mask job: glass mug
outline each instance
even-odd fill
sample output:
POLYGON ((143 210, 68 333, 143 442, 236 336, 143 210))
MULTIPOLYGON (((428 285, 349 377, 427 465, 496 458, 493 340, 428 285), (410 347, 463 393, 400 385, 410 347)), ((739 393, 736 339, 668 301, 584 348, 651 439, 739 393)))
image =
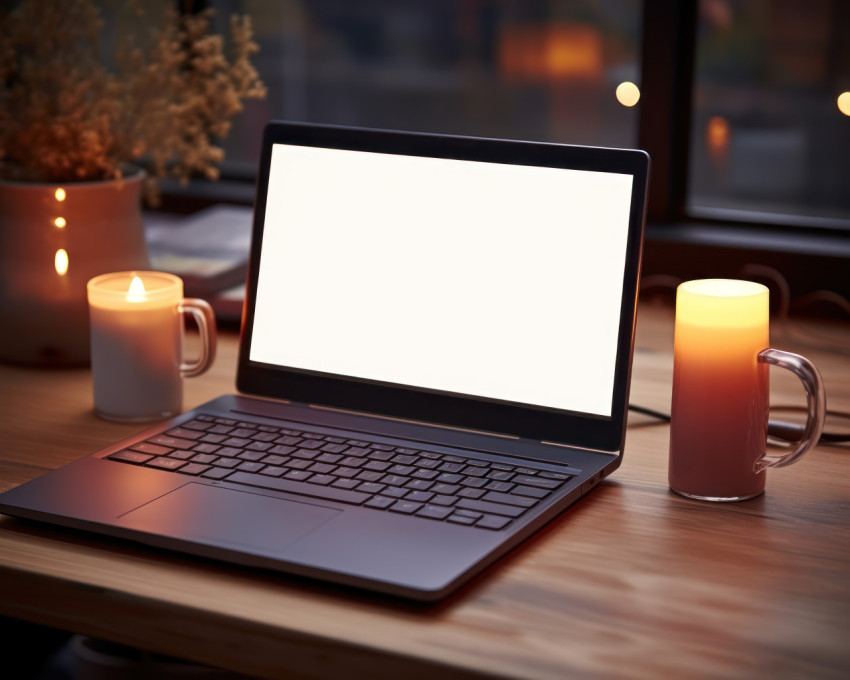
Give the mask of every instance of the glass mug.
POLYGON ((812 363, 802 356, 769 347, 769 291, 764 285, 746 281, 710 279, 685 282, 677 288, 669 464, 669 485, 672 490, 687 497, 712 501, 735 501, 749 499, 764 492, 766 468, 786 466, 800 459, 820 438, 826 414, 826 399, 821 377, 812 363), (769 402, 769 364, 789 369, 802 380, 807 395, 808 415, 802 439, 792 451, 777 455, 766 455, 769 402))
POLYGON ((91 356, 95 412, 107 420, 140 421, 167 418, 182 411, 183 390, 182 378, 200 375, 208 369, 214 360, 216 344, 216 328, 212 308, 205 300, 183 298, 183 283, 179 277, 167 273, 130 271, 105 274, 89 280, 87 286, 91 331, 91 356), (200 333, 201 353, 196 361, 188 362, 183 359, 184 316, 187 312, 194 319, 200 333))

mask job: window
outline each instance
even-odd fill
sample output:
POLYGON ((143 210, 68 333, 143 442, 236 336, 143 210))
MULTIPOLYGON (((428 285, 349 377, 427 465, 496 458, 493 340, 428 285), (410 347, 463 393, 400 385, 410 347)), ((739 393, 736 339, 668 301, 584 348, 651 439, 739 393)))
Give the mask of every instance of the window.
POLYGON ((755 213, 780 214, 802 224, 825 226, 850 226, 850 102, 842 114, 837 98, 850 89, 850 45, 846 39, 850 20, 850 3, 825 0, 702 0, 699 7, 690 148, 688 212, 694 216, 748 218, 755 213))
POLYGON ((227 158, 231 165, 256 163, 262 126, 268 118, 453 134, 628 147, 637 145, 637 108, 619 103, 616 93, 619 84, 638 81, 639 71, 641 3, 637 0, 301 0, 235 0, 215 3, 221 28, 232 11, 251 14, 260 51, 254 60, 270 92, 265 102, 251 102, 226 141, 227 158))

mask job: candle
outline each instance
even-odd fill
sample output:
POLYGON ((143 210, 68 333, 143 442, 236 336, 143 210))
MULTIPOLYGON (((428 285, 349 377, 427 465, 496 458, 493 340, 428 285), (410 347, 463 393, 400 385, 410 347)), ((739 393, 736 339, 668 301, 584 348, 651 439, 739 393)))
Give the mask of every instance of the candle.
POLYGON ((672 489, 685 495, 713 500, 738 500, 755 496, 765 491, 765 475, 756 471, 756 463, 765 454, 769 392, 768 366, 759 360, 759 353, 769 347, 769 293, 766 287, 752 282, 715 279, 685 282, 677 290, 674 348, 673 392, 670 439, 669 482, 672 489))
POLYGON ((91 336, 91 348, 95 409, 102 417, 121 420, 134 419, 143 420, 167 417, 180 412, 182 405, 182 384, 180 372, 180 359, 182 343, 182 319, 177 307, 182 299, 182 281, 176 276, 153 272, 123 272, 95 277, 88 284, 91 336))

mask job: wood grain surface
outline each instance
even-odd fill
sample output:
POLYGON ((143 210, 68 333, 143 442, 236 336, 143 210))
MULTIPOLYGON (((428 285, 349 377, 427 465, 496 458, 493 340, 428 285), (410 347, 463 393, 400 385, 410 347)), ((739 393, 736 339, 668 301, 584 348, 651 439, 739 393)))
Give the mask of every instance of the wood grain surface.
MULTIPOLYGON (((569 678, 791 678, 850 677, 850 454, 847 445, 819 446, 793 467, 769 471, 766 495, 743 503, 715 505, 681 498, 667 489, 668 427, 645 416, 631 416, 623 466, 594 492, 451 599, 429 608, 281 575, 227 565, 0 516, 0 613, 267 678, 425 678, 442 677, 569 678)), ((50 370, 0 366, 0 489, 5 490, 138 431, 141 427, 101 421, 92 412, 91 377, 87 370, 50 370)), ((644 406, 669 412, 672 365, 672 311, 665 307, 641 306, 631 401, 644 406)), ((850 347, 850 325, 811 325, 777 330, 772 344, 813 358, 825 379, 830 410, 850 411, 850 361, 846 353, 822 351, 822 344, 850 347)), ((207 375, 186 381, 185 408, 234 389, 236 336, 223 336, 215 366, 207 375)), ((772 369, 772 403, 803 404, 803 395, 796 379, 772 369)), ((848 431, 847 422, 828 420, 829 429, 848 431)))

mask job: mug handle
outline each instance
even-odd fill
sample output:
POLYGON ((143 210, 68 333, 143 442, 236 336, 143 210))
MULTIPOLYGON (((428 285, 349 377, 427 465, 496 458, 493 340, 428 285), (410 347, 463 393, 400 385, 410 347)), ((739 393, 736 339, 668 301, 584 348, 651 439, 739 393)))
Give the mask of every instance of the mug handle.
POLYGON ((758 473, 770 467, 781 467, 789 465, 797 461, 813 446, 818 442, 824 426, 826 414, 826 399, 823 381, 816 367, 807 359, 800 355, 777 349, 769 348, 758 353, 758 361, 790 370, 802 381, 807 396, 807 419, 802 438, 793 451, 779 455, 765 455, 754 464, 754 471, 758 473))
POLYGON ((212 364, 215 357, 217 337, 216 333, 215 316, 212 308, 206 301, 196 298, 185 298, 178 305, 178 311, 182 314, 189 313, 197 325, 202 343, 200 357, 194 362, 181 361, 180 367, 181 377, 194 377, 206 372, 212 364))

